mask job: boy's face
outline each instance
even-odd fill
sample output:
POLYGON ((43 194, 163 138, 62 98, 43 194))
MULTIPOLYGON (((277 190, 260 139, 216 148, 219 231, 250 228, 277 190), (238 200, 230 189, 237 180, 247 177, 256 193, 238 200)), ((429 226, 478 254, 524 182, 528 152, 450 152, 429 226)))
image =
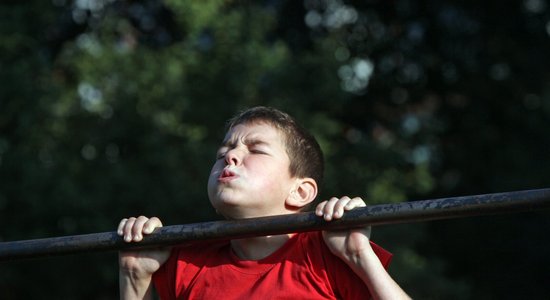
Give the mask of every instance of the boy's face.
POLYGON ((266 123, 258 123, 242 124, 235 126, 227 133, 221 146, 218 151, 216 161, 211 171, 208 183, 208 193, 211 203, 218 212, 229 219, 236 219, 288 213, 285 203, 295 186, 295 179, 290 176, 289 167, 290 161, 286 151, 282 134, 274 127, 266 123))

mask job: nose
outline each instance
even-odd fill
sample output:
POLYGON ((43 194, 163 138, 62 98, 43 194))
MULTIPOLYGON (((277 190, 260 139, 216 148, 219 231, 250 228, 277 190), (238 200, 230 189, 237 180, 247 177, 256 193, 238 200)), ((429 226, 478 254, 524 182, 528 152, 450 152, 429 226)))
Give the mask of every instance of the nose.
POLYGON ((240 156, 240 151, 236 148, 232 148, 234 149, 230 149, 225 155, 225 160, 227 165, 234 165, 236 166, 240 164, 242 159, 240 156))

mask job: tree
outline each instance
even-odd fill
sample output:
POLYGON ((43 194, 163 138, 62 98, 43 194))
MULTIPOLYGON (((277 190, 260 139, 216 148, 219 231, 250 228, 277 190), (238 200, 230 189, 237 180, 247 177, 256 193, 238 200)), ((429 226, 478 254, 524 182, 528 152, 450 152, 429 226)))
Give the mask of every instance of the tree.
MULTIPOLYGON (((167 225, 216 219, 204 193, 207 175, 223 130, 224 121, 241 108, 256 105, 271 105, 289 111, 316 134, 325 153, 328 166, 322 196, 346 194, 366 196, 370 204, 541 187, 548 186, 547 130, 550 112, 545 54, 549 47, 546 8, 533 1, 516 4, 412 1, 385 2, 297 1, 238 2, 234 1, 87 1, 42 3, 2 4, 0 115, 0 210, 2 217, 1 240, 13 240, 113 230, 121 217, 140 214, 161 216, 167 225)), ((541 281, 550 262, 543 256, 550 243, 538 233, 549 227, 545 213, 375 228, 375 239, 396 254, 391 272, 413 297, 430 299, 529 296, 536 298, 549 292, 541 281), (502 263, 512 257, 517 263, 502 263)), ((4 264, 0 280, 5 299, 32 298, 114 298, 117 288, 116 253, 81 255, 4 264)))

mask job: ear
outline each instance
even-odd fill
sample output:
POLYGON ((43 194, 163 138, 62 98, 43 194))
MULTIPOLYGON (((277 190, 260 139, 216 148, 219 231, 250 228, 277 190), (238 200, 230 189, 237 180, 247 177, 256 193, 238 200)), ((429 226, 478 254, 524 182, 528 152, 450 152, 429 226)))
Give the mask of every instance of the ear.
POLYGON ((290 193, 286 200, 286 205, 295 209, 300 209, 304 207, 313 201, 317 195, 318 189, 317 185, 315 180, 311 178, 298 178, 295 185, 293 189, 290 193))

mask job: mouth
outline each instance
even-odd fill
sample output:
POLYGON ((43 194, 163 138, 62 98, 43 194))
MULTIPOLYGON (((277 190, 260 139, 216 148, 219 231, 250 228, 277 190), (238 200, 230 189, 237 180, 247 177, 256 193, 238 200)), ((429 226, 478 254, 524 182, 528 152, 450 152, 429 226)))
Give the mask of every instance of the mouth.
POLYGON ((224 169, 221 173, 217 180, 220 182, 228 182, 238 178, 239 176, 238 174, 228 169, 224 169))

